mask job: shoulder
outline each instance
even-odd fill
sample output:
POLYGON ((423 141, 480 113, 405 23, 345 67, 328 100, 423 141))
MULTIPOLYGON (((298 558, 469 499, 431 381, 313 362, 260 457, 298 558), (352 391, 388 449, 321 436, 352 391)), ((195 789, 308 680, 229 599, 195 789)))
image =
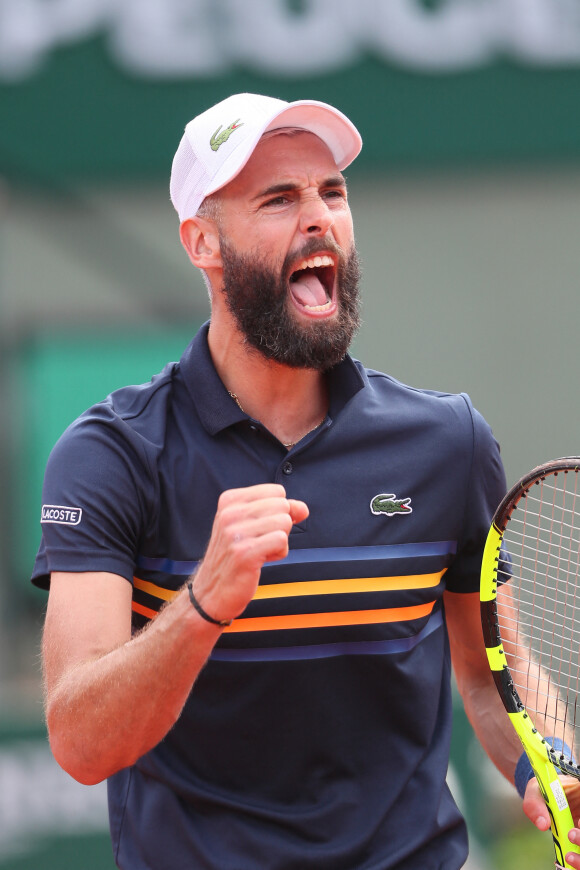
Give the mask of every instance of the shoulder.
POLYGON ((363 374, 372 390, 384 395, 392 397, 399 397, 403 400, 416 403, 430 402, 439 404, 454 403, 458 401, 465 402, 465 394, 432 389, 420 388, 407 384, 386 373, 374 369, 366 368, 357 362, 359 369, 363 374))
POLYGON ((169 363, 160 373, 155 375, 146 383, 125 386, 110 393, 106 398, 90 407, 73 422, 64 433, 73 436, 92 428, 115 428, 128 434, 132 431, 145 436, 149 433, 153 434, 165 418, 168 409, 172 402, 179 367, 179 363, 169 363))
POLYGON ((418 424, 447 425, 459 425, 462 431, 467 433, 484 428, 489 428, 483 417, 474 407, 468 394, 463 392, 456 393, 432 389, 419 388, 406 384, 387 374, 373 369, 365 368, 361 363, 354 361, 368 389, 361 391, 361 399, 364 403, 381 408, 383 415, 401 420, 415 420, 418 424))
MULTIPOLYGON (((154 512, 159 485, 158 474, 160 459, 167 440, 165 433, 175 378, 172 364, 146 384, 121 388, 87 410, 66 429, 50 452, 44 477, 43 506, 73 505, 79 523, 67 522, 54 527, 44 525, 46 538, 76 532, 75 540, 83 540, 85 549, 98 553, 106 541, 133 542, 154 512)), ((132 542, 126 549, 132 553, 134 547, 132 542)), ((117 567, 113 573, 124 573, 117 567)))
POLYGON ((118 469, 122 466, 132 466, 142 471, 155 463, 155 456, 165 444, 167 422, 174 399, 178 369, 178 364, 170 363, 147 383, 120 388, 88 409, 69 425, 51 451, 49 466, 67 466, 102 469, 102 474, 107 469, 118 469))

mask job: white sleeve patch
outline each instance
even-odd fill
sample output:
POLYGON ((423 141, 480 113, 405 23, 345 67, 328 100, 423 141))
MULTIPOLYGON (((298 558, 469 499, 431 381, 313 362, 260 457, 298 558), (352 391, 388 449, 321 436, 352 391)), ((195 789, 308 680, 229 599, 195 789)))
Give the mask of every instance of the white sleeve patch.
POLYGON ((41 523, 53 523, 69 525, 77 525, 81 522, 82 514, 82 509, 77 507, 73 507, 57 505, 43 505, 41 513, 41 523))

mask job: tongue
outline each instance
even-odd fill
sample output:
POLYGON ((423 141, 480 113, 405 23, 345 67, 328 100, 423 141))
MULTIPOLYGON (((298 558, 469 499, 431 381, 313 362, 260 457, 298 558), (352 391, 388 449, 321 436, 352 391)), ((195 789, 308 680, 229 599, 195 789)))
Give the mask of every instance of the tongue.
POLYGON ((297 301, 304 306, 308 306, 313 307, 323 305, 327 302, 327 295, 324 287, 314 272, 301 272, 296 281, 290 283, 290 287, 292 294, 297 301))

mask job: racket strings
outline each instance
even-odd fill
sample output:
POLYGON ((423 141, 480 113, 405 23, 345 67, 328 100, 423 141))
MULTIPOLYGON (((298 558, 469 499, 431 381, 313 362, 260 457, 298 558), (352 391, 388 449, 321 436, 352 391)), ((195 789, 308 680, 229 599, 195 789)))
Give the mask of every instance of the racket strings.
POLYGON ((578 474, 571 470, 567 473, 551 474, 534 486, 519 500, 506 525, 498 568, 498 616, 499 628, 515 688, 526 708, 546 736, 559 736, 569 744, 580 721, 579 699, 580 689, 580 602, 577 597, 580 572, 580 504, 578 500, 578 474))

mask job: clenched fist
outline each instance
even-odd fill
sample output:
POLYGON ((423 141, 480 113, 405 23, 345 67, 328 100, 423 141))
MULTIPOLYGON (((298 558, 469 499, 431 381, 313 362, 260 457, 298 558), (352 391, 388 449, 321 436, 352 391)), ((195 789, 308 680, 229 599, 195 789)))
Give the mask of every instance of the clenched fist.
POLYGON ((282 559, 288 554, 288 537, 293 525, 306 519, 309 512, 305 502, 286 498, 284 487, 277 484, 260 484, 248 487, 224 491, 220 497, 209 543, 203 560, 195 576, 193 587, 195 596, 207 613, 219 620, 233 619, 243 611, 255 593, 259 581, 262 564, 282 559))

